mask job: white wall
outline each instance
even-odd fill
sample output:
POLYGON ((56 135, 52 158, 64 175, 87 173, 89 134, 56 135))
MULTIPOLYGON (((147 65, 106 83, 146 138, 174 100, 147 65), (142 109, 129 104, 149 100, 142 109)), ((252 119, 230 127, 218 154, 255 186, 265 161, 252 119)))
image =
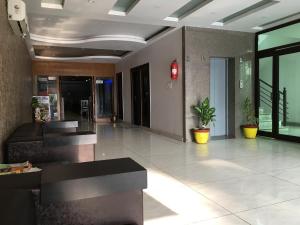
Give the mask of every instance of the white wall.
POLYGON ((127 57, 116 65, 116 72, 123 72, 123 97, 124 117, 124 121, 131 122, 131 92, 130 69, 137 66, 147 63, 149 63, 150 71, 151 109, 151 129, 178 138, 182 138, 183 134, 183 99, 182 76, 182 28, 171 33, 144 49, 131 56, 127 57), (176 58, 179 65, 179 79, 173 82, 172 88, 169 87, 170 77, 170 64, 176 58))

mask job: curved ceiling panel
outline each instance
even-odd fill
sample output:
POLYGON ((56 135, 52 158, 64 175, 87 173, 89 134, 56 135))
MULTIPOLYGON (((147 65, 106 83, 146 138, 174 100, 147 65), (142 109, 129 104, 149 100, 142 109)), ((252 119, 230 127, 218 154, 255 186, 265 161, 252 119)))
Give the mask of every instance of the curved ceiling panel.
POLYGON ((73 47, 87 48, 100 49, 114 49, 128 51, 135 51, 146 46, 147 42, 143 38, 135 36, 121 35, 104 35, 85 38, 57 38, 39 35, 34 34, 30 34, 30 39, 32 40, 32 44, 35 45, 56 46, 73 47))
POLYGON ((35 59, 41 60, 45 60, 64 61, 81 62, 87 61, 90 62, 107 62, 114 63, 120 60, 121 58, 122 57, 114 56, 92 56, 74 57, 53 57, 39 56, 35 56, 35 59))
POLYGON ((63 44, 65 45, 90 43, 92 42, 111 41, 118 41, 131 42, 143 44, 147 44, 147 42, 142 38, 137 36, 123 35, 102 35, 84 38, 58 38, 45 36, 33 34, 31 33, 30 35, 31 39, 37 41, 50 43, 55 44, 63 44))

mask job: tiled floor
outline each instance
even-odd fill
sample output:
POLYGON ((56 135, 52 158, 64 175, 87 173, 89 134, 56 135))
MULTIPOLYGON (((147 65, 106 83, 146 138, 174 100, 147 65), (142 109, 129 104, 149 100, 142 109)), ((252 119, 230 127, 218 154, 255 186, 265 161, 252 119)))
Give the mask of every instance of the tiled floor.
POLYGON ((261 138, 254 140, 234 139, 211 141, 206 145, 197 145, 193 143, 183 143, 136 128, 118 125, 117 127, 97 125, 98 138, 97 151, 96 155, 97 159, 107 159, 123 157, 131 157, 148 169, 148 188, 145 192, 144 203, 145 225, 282 225, 300 225, 300 144, 284 142, 261 138))

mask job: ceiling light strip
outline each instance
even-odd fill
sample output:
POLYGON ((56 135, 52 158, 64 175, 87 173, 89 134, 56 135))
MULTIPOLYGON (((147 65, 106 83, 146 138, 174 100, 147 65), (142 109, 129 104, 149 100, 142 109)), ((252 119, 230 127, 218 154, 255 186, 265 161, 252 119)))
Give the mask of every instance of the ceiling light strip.
POLYGON ((293 17, 300 16, 300 12, 296 12, 298 13, 291 14, 287 16, 271 21, 264 24, 260 25, 260 27, 264 27, 269 26, 271 25, 282 21, 293 17))
POLYGON ((117 1, 114 5, 112 9, 110 10, 108 14, 113 15, 122 16, 126 16, 137 4, 140 0, 117 0, 117 1))
POLYGON ((177 22, 188 16, 194 12, 198 10, 211 2, 215 0, 191 0, 186 4, 184 5, 169 16, 164 19, 164 20, 177 22))
POLYGON ((222 23, 225 25, 240 19, 244 17, 259 11, 271 6, 280 2, 279 0, 263 0, 259 2, 242 10, 235 13, 226 17, 221 20, 220 20, 216 22, 222 23))

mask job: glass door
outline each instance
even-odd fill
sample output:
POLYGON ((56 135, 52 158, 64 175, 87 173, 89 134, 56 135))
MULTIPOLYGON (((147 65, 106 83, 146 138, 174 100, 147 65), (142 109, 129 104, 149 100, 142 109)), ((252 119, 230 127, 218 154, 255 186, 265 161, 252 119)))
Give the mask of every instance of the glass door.
POLYGON ((279 101, 278 108, 279 127, 278 132, 279 135, 286 135, 291 136, 300 137, 300 99, 299 101, 300 93, 300 52, 282 55, 279 56, 279 70, 278 101, 279 101))
POLYGON ((267 57, 263 58, 260 58, 259 61, 259 102, 258 100, 259 106, 259 131, 270 133, 273 133, 273 57, 267 57))
POLYGON ((113 82, 112 78, 97 78, 96 81, 96 90, 95 88, 96 94, 96 112, 97 118, 109 118, 112 116, 113 112, 113 82))

